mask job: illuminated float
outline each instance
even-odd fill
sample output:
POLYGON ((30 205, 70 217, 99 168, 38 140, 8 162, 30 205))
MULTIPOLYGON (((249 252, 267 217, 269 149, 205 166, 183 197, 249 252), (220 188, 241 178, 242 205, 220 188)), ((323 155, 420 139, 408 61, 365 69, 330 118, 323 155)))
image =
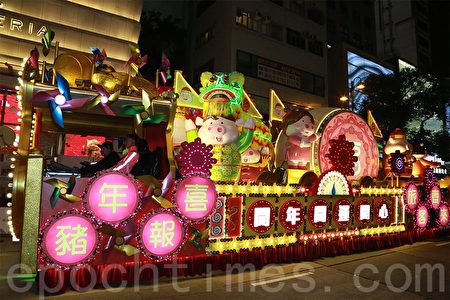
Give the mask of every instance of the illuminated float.
MULTIPOLYGON (((402 181, 398 184, 377 177, 380 165, 395 176, 402 176, 401 162, 381 165, 378 146, 371 128, 362 118, 350 111, 332 108, 302 109, 288 109, 271 90, 270 122, 265 122, 250 97, 244 90, 245 77, 240 73, 202 73, 201 80, 202 87, 199 94, 187 83, 181 72, 175 71, 173 90, 160 92, 149 82, 137 74, 146 59, 133 47, 128 73, 116 72, 104 62, 107 53, 97 50, 91 55, 76 53, 57 56, 52 74, 47 71, 45 62, 36 68, 29 65, 21 80, 23 119, 14 178, 13 222, 15 231, 22 241, 22 262, 32 266, 33 271, 40 270, 47 282, 58 285, 58 276, 85 265, 102 273, 105 267, 115 265, 121 274, 116 280, 132 280, 132 268, 147 265, 157 265, 174 260, 189 266, 180 273, 189 275, 205 273, 207 264, 220 261, 215 268, 222 268, 223 264, 243 261, 262 266, 267 263, 288 262, 369 249, 370 240, 379 240, 385 246, 398 245, 420 237, 419 232, 448 226, 448 203, 432 175, 425 177, 426 183, 402 181), (133 131, 149 142, 163 147, 164 159, 159 177, 146 174, 135 177, 127 173, 110 170, 99 172, 90 178, 78 178, 74 172, 44 173, 44 139, 56 132, 58 141, 65 134, 83 134, 103 137, 125 135, 133 131)), ((153 276, 143 272, 137 280, 147 280, 153 276)), ((77 285, 87 280, 83 274, 78 277, 77 285)), ((406 153, 391 151, 389 143, 386 154, 406 153)))

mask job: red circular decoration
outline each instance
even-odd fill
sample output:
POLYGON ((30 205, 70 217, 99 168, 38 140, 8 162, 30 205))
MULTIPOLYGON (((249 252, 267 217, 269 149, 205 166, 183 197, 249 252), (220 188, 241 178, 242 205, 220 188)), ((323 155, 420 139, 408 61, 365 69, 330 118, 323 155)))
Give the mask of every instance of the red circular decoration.
POLYGON ((361 199, 355 206, 355 222, 359 225, 366 225, 371 222, 372 214, 372 210, 371 205, 369 201, 365 199, 361 199), (369 206, 367 209, 367 205, 369 206), (360 219, 363 218, 362 220, 360 219))
POLYGON ((377 143, 370 128, 362 118, 352 112, 338 111, 333 114, 328 122, 323 122, 324 125, 319 128, 322 133, 319 146, 314 149, 314 156, 319 158, 320 171, 324 172, 333 168, 333 166, 329 159, 325 156, 330 148, 330 142, 339 138, 340 135, 345 135, 346 139, 354 144, 355 156, 359 159, 355 163, 354 174, 348 177, 349 180, 355 180, 365 176, 376 177, 378 172, 378 164, 379 160, 377 143))
POLYGON ((422 230, 426 228, 428 224, 429 220, 429 212, 427 207, 423 205, 420 205, 417 209, 415 215, 415 224, 417 228, 422 230))
POLYGON ((316 199, 318 200, 315 200, 309 205, 308 210, 308 222, 313 226, 317 228, 321 228, 325 226, 328 222, 329 221, 328 210, 328 206, 326 201, 321 199, 316 199), (319 214, 319 207, 323 207, 324 205, 326 208, 325 216, 323 215, 323 210, 324 209, 320 208, 321 210, 319 214), (315 217, 319 218, 321 220, 319 221, 315 221, 315 217), (326 221, 323 221, 324 216, 326 221))
POLYGON ((390 224, 392 213, 391 205, 389 203, 386 199, 381 199, 376 202, 374 213, 378 225, 381 225, 390 224))
POLYGON ((351 202, 346 199, 339 199, 334 205, 332 212, 333 219, 334 223, 338 225, 339 226, 348 226, 350 223, 352 219, 353 212, 353 208, 351 202), (341 206, 349 206, 348 209, 348 219, 347 216, 347 211, 346 209, 342 209, 338 208, 341 206))
POLYGON ((355 155, 354 143, 346 140, 345 135, 340 135, 338 139, 330 139, 330 145, 329 152, 324 156, 329 159, 332 166, 332 170, 335 170, 347 176, 351 176, 354 175, 354 169, 355 163, 359 160, 355 155))
POLYGON ((246 214, 246 222, 248 227, 253 231, 261 234, 266 232, 273 226, 275 219, 275 210, 272 204, 265 200, 257 200, 251 204, 246 214))
POLYGON ((279 214, 279 221, 282 226, 288 230, 295 231, 299 229, 303 223, 304 219, 304 209, 303 205, 299 201, 295 199, 291 199, 283 203, 280 209, 279 214))

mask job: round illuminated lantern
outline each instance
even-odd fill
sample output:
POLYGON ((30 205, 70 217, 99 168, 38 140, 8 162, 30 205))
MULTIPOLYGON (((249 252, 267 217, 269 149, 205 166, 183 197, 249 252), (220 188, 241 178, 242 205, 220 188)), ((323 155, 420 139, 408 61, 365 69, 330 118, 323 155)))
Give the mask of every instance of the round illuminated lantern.
POLYGON ((345 227, 349 225, 352 219, 353 212, 352 205, 347 199, 339 199, 334 205, 332 213, 334 223, 338 225, 338 226, 345 227))
POLYGON ((140 222, 138 232, 138 238, 137 236, 139 246, 146 255, 153 258, 164 259, 176 253, 180 248, 184 241, 186 232, 181 219, 173 213, 167 212, 156 212, 156 213, 148 215, 140 222))
POLYGON ((292 231, 296 231, 302 226, 304 219, 304 209, 300 201, 293 199, 287 201, 282 204, 279 210, 279 221, 282 226, 288 230, 292 231))
POLYGON ((366 225, 370 223, 371 221, 372 216, 372 212, 371 203, 366 199, 362 199, 356 203, 355 208, 355 220, 358 225, 366 225))
POLYGON ((374 212, 376 220, 378 225, 383 225, 388 224, 390 223, 392 211, 391 206, 387 200, 385 199, 381 199, 376 202, 374 212))
POLYGON ((441 190, 439 184, 435 183, 434 183, 429 187, 428 192, 428 196, 430 204, 433 209, 437 209, 440 207, 442 199, 442 195, 441 190))
POLYGON ((270 230, 270 228, 274 225, 275 219, 275 210, 272 204, 265 200, 257 200, 252 203, 248 209, 246 215, 246 222, 248 227, 253 231, 257 233, 262 234, 270 230))
POLYGON ((419 202, 419 190, 417 186, 413 183, 411 182, 406 185, 406 186, 404 190, 404 204, 409 211, 413 211, 417 206, 419 202))
POLYGON ((443 227, 446 227, 449 223, 449 208, 446 204, 442 204, 439 208, 438 220, 439 224, 443 227))
POLYGON ((97 249, 100 237, 97 232, 96 225, 93 224, 90 219, 85 216, 80 212, 61 213, 49 220, 44 226, 41 232, 41 248, 43 256, 46 262, 56 266, 68 268, 86 264, 94 257, 97 249))
POLYGON ((415 215, 415 225, 420 229, 425 229, 428 224, 429 218, 429 214, 427 206, 421 205, 417 208, 415 215))
POLYGON ((122 173, 116 172, 110 172, 102 174, 91 182, 89 184, 88 190, 84 198, 84 203, 87 210, 92 212, 96 218, 103 222, 116 225, 126 220, 135 214, 139 204, 140 200, 137 187, 134 183, 132 178, 122 173))
POLYGON ((338 140, 340 135, 345 135, 346 140, 354 143, 355 155, 358 159, 353 167, 354 175, 348 176, 348 180, 355 180, 367 176, 374 178, 377 176, 379 164, 379 154, 377 144, 372 132, 366 121, 356 114, 342 109, 319 108, 310 111, 318 125, 317 130, 321 135, 320 140, 314 143, 313 154, 313 160, 314 170, 318 173, 324 172, 329 170, 333 167, 330 161, 326 156, 331 146, 330 140, 338 140))
POLYGON ((316 228, 321 228, 325 227, 329 220, 328 211, 328 206, 326 201, 321 199, 316 199, 318 200, 315 200, 309 205, 308 210, 308 221, 310 225, 316 228))
POLYGON ((217 194, 215 184, 208 178, 201 176, 192 176, 182 179, 177 185, 176 192, 174 198, 178 208, 182 215, 188 219, 195 221, 203 220, 211 214, 216 205, 217 194))

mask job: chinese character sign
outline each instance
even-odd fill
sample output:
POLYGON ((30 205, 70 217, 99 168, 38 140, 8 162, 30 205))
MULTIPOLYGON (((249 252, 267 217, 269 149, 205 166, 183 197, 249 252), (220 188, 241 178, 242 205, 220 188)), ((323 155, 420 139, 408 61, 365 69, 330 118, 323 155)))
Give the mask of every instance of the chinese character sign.
POLYGON ((328 213, 329 215, 328 205, 326 201, 322 199, 317 199, 312 201, 312 202, 308 207, 308 223, 315 228, 322 228, 328 223, 329 219, 328 213))
POLYGON ((115 223, 126 219, 136 210, 138 203, 138 193, 134 184, 130 178, 123 174, 117 173, 107 173, 96 179, 90 186, 87 200, 89 208, 94 214, 98 218, 103 221, 115 223))
POLYGON ((249 229, 253 232, 264 233, 270 230, 274 224, 275 220, 275 210, 273 205, 269 201, 260 199, 262 200, 257 200, 251 203, 247 210, 246 215, 246 224, 249 229))
POLYGON ((441 203, 441 197, 442 199, 441 191, 439 185, 433 185, 429 192, 431 194, 429 195, 430 199, 431 205, 433 209, 438 209, 441 203))
POLYGON ((216 204, 216 199, 217 197, 215 185, 212 181, 204 177, 198 176, 194 176, 183 179, 178 186, 175 198, 177 206, 183 215, 188 218, 194 220, 200 220, 210 215, 216 204))
POLYGON ((428 217, 429 215, 427 207, 423 206, 419 206, 416 212, 416 225, 420 228, 422 229, 426 227, 428 223, 428 217))
POLYGON ((281 225, 288 230, 293 231, 297 230, 303 225, 304 215, 304 208, 298 200, 292 199, 283 203, 279 211, 279 217, 278 219, 281 225))
POLYGON ((447 226, 449 222, 449 210, 448 206, 444 205, 441 205, 439 211, 439 217, 438 219, 441 226, 447 226))
POLYGON ((74 215, 67 215, 58 219, 50 225, 44 234, 44 243, 43 247, 51 260, 58 264, 65 265, 71 265, 79 263, 86 259, 94 250, 97 244, 97 233, 94 227, 89 220, 82 216, 74 215))
POLYGON ((341 199, 336 202, 336 203, 333 208, 332 214, 334 223, 338 225, 339 226, 348 226, 352 217, 352 206, 350 202, 346 199, 341 199))
POLYGON ((141 232, 141 242, 145 249, 152 256, 166 256, 171 254, 177 250, 181 245, 184 235, 184 231, 183 226, 179 218, 170 213, 159 213, 152 216, 144 222, 141 232))
POLYGON ((404 195, 406 207, 410 210, 414 210, 418 204, 419 200, 419 192, 417 186, 413 183, 409 183, 406 187, 404 195))

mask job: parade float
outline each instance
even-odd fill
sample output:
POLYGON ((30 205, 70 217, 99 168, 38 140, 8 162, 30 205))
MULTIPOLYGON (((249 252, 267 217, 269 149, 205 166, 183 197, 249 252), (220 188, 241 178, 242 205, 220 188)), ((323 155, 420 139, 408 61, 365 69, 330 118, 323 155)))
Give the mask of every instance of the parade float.
POLYGON ((106 52, 97 50, 90 54, 74 52, 57 55, 51 72, 35 48, 26 62, 20 82, 22 120, 13 179, 12 230, 22 243, 21 261, 43 277, 50 292, 62 292, 68 287, 80 290, 110 282, 145 282, 156 276, 173 276, 172 270, 164 268, 164 264, 175 261, 186 266, 175 271, 179 275, 196 275, 218 269, 224 270, 227 264, 252 263, 259 268, 267 264, 309 260, 323 256, 352 253, 411 243, 448 226, 448 199, 431 172, 435 164, 412 158, 408 142, 399 132, 393 133, 384 149, 380 133, 374 120, 368 123, 358 115, 345 109, 331 108, 304 109, 296 107, 287 108, 274 91, 270 91, 269 120, 264 120, 251 98, 244 90, 245 78, 241 73, 202 73, 199 92, 193 89, 179 71, 175 71, 173 88, 158 89, 138 73, 145 61, 138 49, 132 48, 128 72, 117 72, 105 62, 106 52), (146 174, 136 177, 124 171, 103 170, 88 178, 80 178, 75 171, 49 172, 47 168, 49 162, 63 162, 64 137, 73 134, 106 137, 123 136, 133 131, 152 145, 162 147, 163 155, 159 176, 146 174), (421 163, 422 175, 415 177, 410 174, 415 163, 421 163), (44 147, 52 150, 49 158, 44 147))

